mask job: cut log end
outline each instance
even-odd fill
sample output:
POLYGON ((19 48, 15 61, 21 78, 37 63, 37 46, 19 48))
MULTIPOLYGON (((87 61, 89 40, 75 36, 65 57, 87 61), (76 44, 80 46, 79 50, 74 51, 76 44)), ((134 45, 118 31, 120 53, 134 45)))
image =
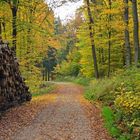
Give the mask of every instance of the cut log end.
POLYGON ((25 85, 24 78, 23 79, 19 70, 19 66, 18 61, 14 56, 11 49, 8 47, 8 43, 0 43, 0 112, 5 110, 11 107, 16 106, 23 103, 31 100, 32 96, 30 92, 29 93, 29 88, 25 85))

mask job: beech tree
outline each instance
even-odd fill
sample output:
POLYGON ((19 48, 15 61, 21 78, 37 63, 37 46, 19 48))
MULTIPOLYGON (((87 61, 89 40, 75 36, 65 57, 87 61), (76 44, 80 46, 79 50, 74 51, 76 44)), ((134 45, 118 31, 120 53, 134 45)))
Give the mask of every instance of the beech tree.
MULTIPOLYGON (((112 19, 112 16, 110 12, 108 15, 108 25, 109 23, 108 32, 108 78, 110 76, 111 66, 111 40, 112 32, 111 27, 111 23, 110 23, 112 19)), ((108 2, 108 6, 109 6, 108 8, 111 12, 112 6, 112 0, 109 0, 108 2)))
POLYGON ((129 0, 124 0, 124 18, 125 28, 124 32, 125 34, 125 59, 126 67, 129 67, 131 63, 131 52, 130 41, 130 37, 129 33, 130 35, 129 30, 129 9, 128 4, 129 0))
POLYGON ((88 0, 86 0, 87 11, 89 20, 89 30, 90 34, 89 32, 91 42, 92 50, 92 54, 93 58, 94 66, 95 77, 98 79, 99 78, 99 74, 97 60, 96 51, 94 39, 94 35, 93 31, 94 29, 93 28, 94 24, 94 20, 92 16, 91 8, 90 1, 88 0))
POLYGON ((133 31, 134 29, 133 34, 134 38, 133 39, 135 51, 134 60, 136 67, 138 65, 138 61, 140 56, 139 51, 139 24, 138 15, 138 11, 137 0, 129 0, 132 2, 132 6, 133 20, 133 25, 134 23, 133 31))

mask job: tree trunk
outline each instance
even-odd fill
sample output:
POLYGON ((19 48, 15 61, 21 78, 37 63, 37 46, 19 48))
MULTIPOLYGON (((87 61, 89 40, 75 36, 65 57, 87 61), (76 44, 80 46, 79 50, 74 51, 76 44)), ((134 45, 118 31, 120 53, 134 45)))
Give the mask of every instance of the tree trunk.
POLYGON ((89 19, 89 25, 90 37, 92 49, 92 53, 94 65, 95 78, 98 79, 99 78, 99 74, 97 60, 96 52, 94 40, 93 29, 93 27, 92 27, 94 23, 94 22, 91 11, 90 4, 89 0, 86 0, 87 6, 88 15, 89 19))
POLYGON ((133 17, 134 27, 134 43, 135 53, 134 57, 135 65, 137 66, 138 65, 139 53, 139 27, 138 16, 137 1, 138 0, 131 0, 132 4, 133 17))
POLYGON ((101 48, 102 58, 101 56, 102 64, 103 66, 104 64, 104 60, 105 62, 104 57, 104 50, 105 49, 101 48))
POLYGON ((123 66, 127 66, 128 67, 126 64, 126 54, 125 43, 122 47, 121 45, 120 48, 122 51, 122 60, 123 66))
POLYGON ((111 40, 110 42, 111 36, 111 31, 109 31, 108 36, 109 41, 108 42, 108 77, 110 77, 111 65, 111 40))
POLYGON ((2 38, 2 23, 0 18, 0 35, 2 38))
POLYGON ((1 26, 3 27, 3 31, 1 32, 4 32, 5 41, 7 39, 6 34, 6 25, 5 21, 3 21, 1 26))
MULTIPOLYGON (((108 77, 110 77, 111 65, 111 26, 110 24, 108 31, 108 77)), ((109 14, 108 19, 108 23, 109 25, 112 19, 110 18, 112 18, 111 14, 109 14)), ((112 2, 113 1, 109 0, 109 8, 111 11, 112 7, 112 2)))
POLYGON ((3 43, 2 38, 2 23, 0 18, 0 45, 3 43))
POLYGON ((46 81, 50 81, 50 70, 48 70, 48 80, 46 81))
POLYGON ((124 0, 124 6, 125 4, 124 11, 124 15, 125 29, 124 34, 125 32, 125 51, 126 49, 125 54, 125 59, 126 67, 129 67, 131 64, 131 50, 130 43, 129 28, 129 11, 128 4, 128 0, 124 0))
POLYGON ((16 44, 17 30, 16 22, 17 18, 17 7, 13 5, 11 9, 12 11, 12 19, 13 17, 12 21, 12 25, 13 31, 12 30, 13 44, 12 49, 14 52, 16 56, 16 44))
POLYGON ((45 71, 45 81, 49 80, 48 79, 48 71, 46 67, 44 73, 45 71))

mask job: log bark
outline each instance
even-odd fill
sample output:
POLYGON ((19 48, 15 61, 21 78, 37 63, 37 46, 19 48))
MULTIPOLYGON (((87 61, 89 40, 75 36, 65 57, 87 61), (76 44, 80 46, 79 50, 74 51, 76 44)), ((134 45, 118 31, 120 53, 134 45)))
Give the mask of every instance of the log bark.
POLYGON ((29 89, 26 85, 24 81, 24 77, 23 79, 19 70, 19 65, 17 60, 14 55, 14 53, 8 46, 8 44, 0 43, 0 112, 5 110, 9 108, 23 103, 31 100, 31 95, 29 91, 29 89))

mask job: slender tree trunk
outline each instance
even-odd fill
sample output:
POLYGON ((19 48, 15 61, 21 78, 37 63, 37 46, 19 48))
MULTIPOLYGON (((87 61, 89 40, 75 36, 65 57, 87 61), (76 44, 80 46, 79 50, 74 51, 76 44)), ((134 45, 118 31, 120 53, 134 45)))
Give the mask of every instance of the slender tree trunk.
POLYGON ((5 21, 3 21, 0 17, 0 35, 2 38, 2 34, 4 31, 4 36, 6 40, 6 36, 5 25, 5 21))
MULTIPOLYGON (((111 65, 111 25, 110 25, 108 31, 108 77, 110 77, 111 65)), ((109 14, 108 19, 108 23, 110 24, 110 21, 111 23, 112 18, 111 14, 109 14)), ((112 7, 112 2, 113 1, 109 0, 109 8, 111 11, 112 7)))
MULTIPOLYGON (((124 46, 120 46, 120 48, 122 51, 122 60, 123 66, 127 66, 128 67, 126 64, 126 50, 124 45, 126 44, 122 45, 124 46)), ((129 66, 130 66, 130 65, 129 64, 129 66)))
POLYGON ((124 11, 124 15, 125 29, 124 34, 125 32, 125 51, 126 49, 125 54, 125 59, 126 67, 129 67, 131 64, 131 51, 130 42, 129 27, 129 11, 128 4, 128 0, 124 0, 124 6, 125 4, 124 11))
POLYGON ((89 0, 86 0, 87 6, 88 15, 89 19, 89 25, 90 37, 92 49, 92 53, 94 65, 95 78, 98 79, 99 78, 99 74, 97 61, 96 50, 94 41, 93 28, 94 20, 92 16, 90 5, 90 4, 89 0))
POLYGON ((104 64, 104 50, 105 49, 101 48, 102 58, 101 57, 102 61, 102 64, 104 64))
POLYGON ((45 76, 45 71, 43 66, 42 71, 42 79, 44 82, 45 76))
POLYGON ((138 65, 139 53, 139 28, 138 15, 137 0, 131 0, 132 4, 133 17, 134 27, 134 43, 135 53, 134 57, 135 65, 137 66, 138 65))
MULTIPOLYGON (((34 11, 32 7, 30 7, 29 12, 29 17, 28 21, 30 25, 29 25, 28 29, 27 42, 27 54, 31 53, 33 47, 31 41, 32 41, 31 38, 32 29, 31 26, 33 22, 34 13, 33 15, 34 11)), ((32 2, 32 0, 27 1, 31 4, 32 2)))
POLYGON ((12 32, 13 42, 12 40, 13 44, 12 50, 13 50, 16 56, 16 44, 17 30, 17 25, 16 27, 17 23, 17 7, 13 5, 11 8, 12 12, 12 19, 13 17, 12 21, 12 25, 13 31, 12 32))
POLYGON ((46 67, 45 70, 45 81, 48 81, 48 71, 46 67))
POLYGON ((48 81, 50 81, 50 70, 48 70, 48 81))
POLYGON ((99 49, 99 62, 101 65, 102 61, 102 52, 100 47, 99 49))
POLYGON ((2 23, 4 35, 5 41, 7 39, 6 34, 6 24, 4 20, 2 23))
POLYGON ((0 18, 0 35, 2 38, 2 23, 0 18))
POLYGON ((111 65, 111 40, 110 42, 111 36, 111 31, 109 31, 108 34, 108 40, 109 38, 108 45, 108 77, 110 77, 111 65))

